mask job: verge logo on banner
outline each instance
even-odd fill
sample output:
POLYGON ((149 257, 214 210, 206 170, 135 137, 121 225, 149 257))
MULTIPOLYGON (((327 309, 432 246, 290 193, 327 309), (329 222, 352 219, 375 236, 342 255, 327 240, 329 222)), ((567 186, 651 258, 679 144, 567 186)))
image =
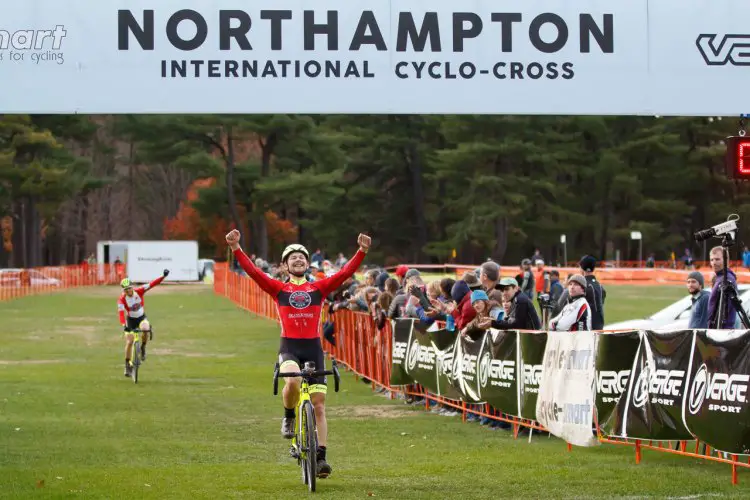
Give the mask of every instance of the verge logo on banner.
POLYGON ((410 384, 412 382, 406 372, 407 354, 411 340, 411 335, 413 327, 413 320, 391 320, 392 332, 391 370, 390 379, 390 385, 394 386, 410 384))
POLYGON ((742 423, 750 422, 750 331, 740 330, 696 330, 694 338, 695 347, 692 365, 697 367, 689 385, 689 389, 683 405, 683 419, 686 426, 695 437, 719 450, 731 453, 746 454, 750 453, 750 428, 742 423))
POLYGON ((721 37, 715 34, 700 34, 696 41, 696 45, 706 64, 710 66, 724 66, 730 63, 736 66, 750 66, 750 34, 735 34, 725 35, 721 37))
POLYGON ((595 446, 600 444, 593 433, 595 400, 595 358, 597 338, 596 333, 589 331, 579 332, 549 332, 544 357, 542 378, 538 395, 536 412, 538 421, 551 433, 577 446, 595 446))
POLYGON ((643 331, 641 343, 634 357, 633 365, 629 378, 627 396, 620 398, 614 411, 617 417, 617 428, 610 434, 622 437, 671 440, 692 438, 683 422, 682 413, 683 400, 687 390, 687 383, 693 346, 693 330, 682 330, 670 332, 643 331))

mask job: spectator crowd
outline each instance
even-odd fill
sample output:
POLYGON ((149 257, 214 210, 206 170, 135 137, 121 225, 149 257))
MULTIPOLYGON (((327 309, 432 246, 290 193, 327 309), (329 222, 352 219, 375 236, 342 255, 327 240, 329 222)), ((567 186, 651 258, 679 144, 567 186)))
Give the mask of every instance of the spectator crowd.
MULTIPOLYGON (((488 329, 505 330, 532 330, 571 331, 600 330, 604 329, 606 291, 595 275, 597 260, 588 254, 578 262, 579 272, 570 274, 563 281, 558 270, 547 270, 538 249, 531 258, 523 259, 516 275, 512 277, 501 277, 501 266, 489 260, 473 270, 464 272, 460 278, 427 279, 419 270, 399 265, 392 274, 380 267, 366 268, 361 278, 352 277, 327 297, 328 319, 323 326, 324 339, 335 345, 335 312, 345 309, 370 315, 378 330, 382 332, 390 319, 412 318, 425 328, 439 322, 445 329, 474 340, 481 338, 488 329)), ((711 264, 715 273, 711 291, 705 290, 704 276, 698 271, 690 272, 687 281, 687 288, 692 300, 690 328, 706 328, 717 317, 717 304, 721 282, 726 279, 736 284, 733 271, 723 269, 723 254, 720 246, 711 250, 711 264)), ((320 249, 311 256, 306 279, 314 281, 333 275, 348 261, 342 253, 332 262, 325 258, 320 249)), ((273 264, 252 256, 255 265, 271 277, 284 282, 290 277, 284 265, 273 264)), ((470 414, 469 419, 494 428, 511 428, 507 423, 470 414)), ((733 304, 729 304, 723 327, 731 329, 738 319, 733 304)), ((430 401, 434 413, 450 416, 460 415, 457 411, 430 401)), ((425 404, 422 398, 404 397, 409 404, 425 404)))

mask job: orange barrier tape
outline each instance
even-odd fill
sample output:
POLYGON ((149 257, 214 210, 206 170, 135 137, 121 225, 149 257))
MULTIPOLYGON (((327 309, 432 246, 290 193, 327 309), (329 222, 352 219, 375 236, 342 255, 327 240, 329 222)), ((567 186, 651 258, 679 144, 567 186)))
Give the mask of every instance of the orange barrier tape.
POLYGON ((117 284, 124 276, 124 266, 103 264, 99 265, 85 265, 79 265, 48 267, 43 267, 27 269, 0 269, 0 301, 9 300, 25 296, 59 291, 79 287, 100 285, 117 284))
MULTIPOLYGON (((502 413, 486 404, 481 405, 452 400, 429 393, 417 384, 403 387, 390 387, 389 382, 390 377, 392 332, 390 322, 380 331, 369 314, 342 310, 328 318, 325 307, 322 321, 331 320, 335 323, 335 346, 323 339, 323 345, 328 354, 351 371, 356 377, 369 380, 373 390, 380 388, 388 390, 391 398, 396 392, 425 399, 425 408, 429 408, 431 401, 460 411, 464 422, 470 414, 510 424, 516 439, 523 428, 540 432, 547 432, 539 423, 502 413)), ((742 460, 736 455, 727 455, 712 449, 704 443, 696 441, 647 441, 617 438, 602 435, 597 424, 596 428, 600 443, 633 446, 635 454, 635 463, 641 463, 643 450, 647 450, 730 464, 732 473, 731 480, 733 485, 738 483, 737 472, 739 468, 750 468, 750 456, 742 460)), ((261 290, 259 286, 250 279, 230 271, 226 263, 217 263, 214 284, 215 293, 228 298, 244 309, 258 316, 278 320, 277 310, 271 297, 261 290)), ((572 446, 567 444, 568 451, 572 451, 572 446)))

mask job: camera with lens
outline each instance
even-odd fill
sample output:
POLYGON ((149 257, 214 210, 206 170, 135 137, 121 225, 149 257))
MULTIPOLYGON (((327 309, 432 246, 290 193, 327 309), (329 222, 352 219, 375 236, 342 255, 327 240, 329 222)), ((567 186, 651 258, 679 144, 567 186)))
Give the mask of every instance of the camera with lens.
POLYGON ((553 309, 554 305, 552 304, 552 300, 549 294, 548 293, 538 294, 538 300, 541 308, 548 309, 553 309))

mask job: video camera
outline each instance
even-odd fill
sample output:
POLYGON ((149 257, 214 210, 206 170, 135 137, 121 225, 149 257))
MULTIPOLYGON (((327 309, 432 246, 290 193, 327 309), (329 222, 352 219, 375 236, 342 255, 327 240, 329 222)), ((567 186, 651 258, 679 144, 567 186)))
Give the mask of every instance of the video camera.
POLYGON ((713 237, 723 237, 726 243, 726 246, 732 245, 736 238, 736 232, 738 228, 737 221, 741 218, 736 214, 732 214, 728 217, 727 221, 714 226, 708 229, 697 231, 694 235, 695 242, 701 242, 709 239, 713 237))
POLYGON ((552 302, 550 295, 547 293, 542 293, 544 294, 539 294, 537 298, 539 302, 540 307, 544 309, 550 309, 550 310, 554 308, 554 304, 552 302))

